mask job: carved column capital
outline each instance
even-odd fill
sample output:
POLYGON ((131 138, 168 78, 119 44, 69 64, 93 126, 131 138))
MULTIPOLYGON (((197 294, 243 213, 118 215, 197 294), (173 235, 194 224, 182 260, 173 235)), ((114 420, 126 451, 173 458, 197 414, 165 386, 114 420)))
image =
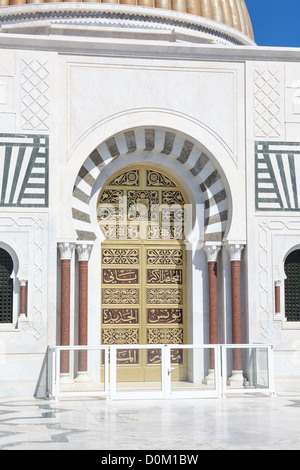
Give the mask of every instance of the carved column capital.
POLYGON ((93 247, 93 244, 91 243, 79 243, 77 244, 76 245, 76 250, 78 254, 79 261, 88 261, 90 257, 91 252, 93 247))
POLYGON ((245 245, 238 243, 233 243, 226 245, 226 246, 230 256, 230 261, 241 261, 241 255, 245 245))
POLYGON ((206 243, 207 244, 204 244, 203 248, 206 253, 208 262, 216 262, 217 260, 218 254, 221 248, 221 245, 214 244, 210 244, 206 243))
POLYGON ((61 260, 68 259, 69 261, 72 257, 72 255, 74 250, 75 244, 76 243, 67 241, 65 242, 58 242, 58 246, 60 253, 61 260))

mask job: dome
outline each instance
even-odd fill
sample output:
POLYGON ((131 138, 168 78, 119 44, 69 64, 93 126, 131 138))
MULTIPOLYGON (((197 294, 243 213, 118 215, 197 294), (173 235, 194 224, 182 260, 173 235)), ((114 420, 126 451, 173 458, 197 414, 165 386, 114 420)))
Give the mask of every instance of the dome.
MULTIPOLYGON (((156 8, 191 14, 200 17, 212 20, 233 28, 239 31, 253 40, 253 32, 250 17, 244 0, 89 0, 88 3, 117 4, 138 6, 150 8, 156 8)), ((55 3, 51 0, 0 0, 0 6, 4 7, 16 5, 32 4, 55 3)), ((86 3, 83 1, 78 1, 74 0, 68 3, 86 3)), ((56 3, 66 3, 66 0, 64 0, 56 3)))

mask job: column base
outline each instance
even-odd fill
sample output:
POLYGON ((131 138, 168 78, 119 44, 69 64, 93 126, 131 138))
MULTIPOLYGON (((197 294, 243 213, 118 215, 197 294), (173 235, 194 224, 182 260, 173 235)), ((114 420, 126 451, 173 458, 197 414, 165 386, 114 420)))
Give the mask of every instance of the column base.
POLYGON ((241 388, 245 386, 246 382, 246 381, 243 375, 243 371, 232 371, 232 375, 231 377, 227 379, 227 386, 229 386, 233 388, 241 388))
POLYGON ((76 379, 75 377, 74 382, 90 382, 90 379, 87 371, 78 371, 77 374, 76 379))
POLYGON ((70 384, 74 381, 73 380, 70 373, 61 373, 60 376, 60 380, 61 384, 70 384))
POLYGON ((215 370, 213 369, 209 369, 208 374, 203 380, 202 383, 206 385, 215 385, 215 370))

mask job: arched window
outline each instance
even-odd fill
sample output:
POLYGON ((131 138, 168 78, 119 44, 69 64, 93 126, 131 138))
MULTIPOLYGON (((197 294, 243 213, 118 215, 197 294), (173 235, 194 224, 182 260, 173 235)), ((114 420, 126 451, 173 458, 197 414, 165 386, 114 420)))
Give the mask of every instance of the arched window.
POLYGON ((10 255, 7 251, 0 247, 0 324, 7 323, 12 323, 13 319, 13 280, 11 277, 13 270, 13 261, 10 255))
POLYGON ((285 264, 285 272, 286 276, 285 285, 285 314, 287 321, 300 322, 300 249, 299 249, 292 252, 287 258, 285 264))

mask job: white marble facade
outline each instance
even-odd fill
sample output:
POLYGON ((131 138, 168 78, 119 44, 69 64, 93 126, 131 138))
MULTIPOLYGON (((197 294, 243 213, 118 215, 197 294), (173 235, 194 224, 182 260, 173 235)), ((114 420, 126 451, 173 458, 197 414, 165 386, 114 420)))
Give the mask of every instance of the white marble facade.
MULTIPOLYGON (((1 174, 0 246, 8 250, 14 261, 14 312, 12 324, 0 324, 0 395, 45 393, 45 357, 48 346, 59 342, 59 302, 57 246, 58 241, 94 242, 89 262, 89 344, 99 344, 101 324, 99 303, 101 234, 96 221, 96 199, 105 180, 117 170, 136 163, 148 163, 163 169, 180 181, 192 204, 197 205, 199 212, 188 242, 191 262, 189 289, 188 343, 208 343, 207 261, 203 246, 204 241, 225 245, 235 243, 245 246, 242 256, 243 342, 275 344, 275 376, 278 386, 292 388, 297 380, 300 384, 300 323, 285 322, 283 293, 281 297, 281 314, 275 313, 274 285, 277 281, 284 285, 284 262, 288 253, 300 246, 300 92, 300 50, 260 48, 235 31, 233 42, 222 40, 231 29, 224 26, 216 40, 186 26, 177 27, 168 25, 159 29, 150 21, 105 26, 77 20, 65 25, 48 21, 45 12, 54 12, 55 4, 5 8, 5 20, 0 31, 0 160, 1 174), (20 318, 18 308, 21 282, 27 280, 28 297, 26 318, 20 318), (17 25, 13 13, 42 11, 45 19, 36 25, 29 16, 17 25), (219 176, 210 194, 204 194, 199 185, 214 172, 219 176), (224 190, 227 197, 207 209, 204 202, 224 190), (265 179, 259 172, 263 168, 271 171, 267 203, 264 190, 265 179), (147 149, 144 132, 152 129, 153 145, 147 149), (282 157, 284 171, 278 171, 274 157, 279 152, 282 157), (95 149, 103 160, 95 163, 92 156, 95 149), (118 152, 113 154, 108 143, 112 138, 118 152), (127 136, 134 136, 134 146, 129 146, 127 136), (186 142, 190 143, 189 151, 184 152, 186 142), (289 166, 294 168, 292 179, 289 166)), ((221 343, 231 342, 229 252, 223 248, 220 252, 219 302, 220 338, 221 343)), ((75 279, 71 286, 71 331, 75 330, 77 305, 75 279)), ((188 21, 192 15, 173 13, 168 18, 188 21)), ((72 280, 76 278, 75 253, 71 261, 72 280)), ((122 5, 122 10, 133 15, 136 8, 122 5)), ((78 13, 80 4, 69 5, 67 10, 78 13)), ((94 5, 93 11, 104 11, 103 5, 94 5)), ((213 26, 211 21, 202 19, 202 25, 213 26)), ((109 7, 117 14, 118 5, 109 7)), ((76 342, 76 335, 71 335, 71 342, 76 342)))

